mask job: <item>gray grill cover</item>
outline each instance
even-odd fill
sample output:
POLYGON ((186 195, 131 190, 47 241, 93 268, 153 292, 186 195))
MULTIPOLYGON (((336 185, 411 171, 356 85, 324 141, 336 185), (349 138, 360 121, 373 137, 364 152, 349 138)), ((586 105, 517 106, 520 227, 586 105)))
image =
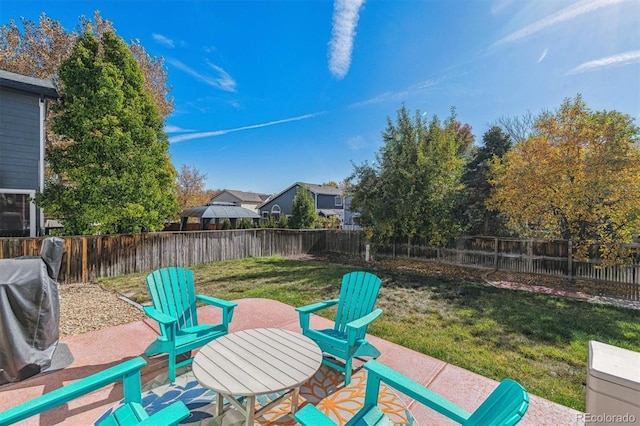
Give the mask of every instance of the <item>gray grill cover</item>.
POLYGON ((56 281, 61 264, 64 240, 54 237, 45 239, 42 246, 41 257, 23 257, 11 259, 0 259, 0 384, 22 380, 34 375, 49 367, 59 339, 59 305, 57 283, 56 281))

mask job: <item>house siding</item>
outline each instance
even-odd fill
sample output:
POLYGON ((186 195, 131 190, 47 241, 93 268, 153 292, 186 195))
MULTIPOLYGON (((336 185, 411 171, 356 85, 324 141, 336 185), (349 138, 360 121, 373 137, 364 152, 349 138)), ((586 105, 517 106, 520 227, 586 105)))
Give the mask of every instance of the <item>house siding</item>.
POLYGON ((39 97, 9 88, 1 87, 0 93, 0 188, 31 190, 39 190, 40 135, 40 114, 39 97))
POLYGON ((317 204, 316 208, 319 209, 340 209, 343 207, 341 206, 336 206, 335 201, 336 197, 335 195, 331 195, 319 194, 317 197, 317 204))
POLYGON ((268 202, 260 207, 260 212, 261 216, 264 212, 271 214, 271 211, 274 205, 278 205, 281 210, 281 214, 290 215, 292 214, 293 201, 298 189, 297 185, 291 188, 278 196, 278 197, 268 202))

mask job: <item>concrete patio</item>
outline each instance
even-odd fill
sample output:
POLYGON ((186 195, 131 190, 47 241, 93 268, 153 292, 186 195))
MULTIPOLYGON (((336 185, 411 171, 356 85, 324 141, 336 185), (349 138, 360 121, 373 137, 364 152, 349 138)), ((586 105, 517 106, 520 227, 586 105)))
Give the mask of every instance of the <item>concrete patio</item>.
MULTIPOLYGON (((0 387, 0 411, 60 387, 72 381, 97 372, 131 358, 142 354, 144 350, 157 336, 156 322, 146 320, 70 337, 60 341, 68 346, 74 358, 73 363, 66 368, 0 387)), ((494 388, 498 382, 384 340, 369 336, 373 344, 382 351, 379 361, 419 382, 469 411, 473 411, 494 388)), ((119 385, 97 391, 20 424, 27 425, 90 425, 123 397, 119 385)), ((240 299, 230 328, 231 332, 252 328, 277 328, 300 332, 297 314, 292 306, 268 299, 240 299)), ((520 425, 570 425, 585 424, 580 412, 530 394, 529 408, 520 425)), ((448 419, 400 394, 418 425, 439 425, 452 424, 448 419)), ((148 382, 166 367, 166 359, 152 358, 142 372, 142 384, 148 382)), ((212 307, 199 308, 200 322, 219 321, 219 311, 212 307)), ((331 322, 319 317, 312 317, 312 327, 321 327, 331 322)))

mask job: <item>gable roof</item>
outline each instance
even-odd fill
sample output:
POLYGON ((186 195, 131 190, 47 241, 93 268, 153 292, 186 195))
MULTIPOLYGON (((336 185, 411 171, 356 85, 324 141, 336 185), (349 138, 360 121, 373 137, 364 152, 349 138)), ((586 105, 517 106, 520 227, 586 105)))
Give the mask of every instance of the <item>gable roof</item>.
POLYGON ((312 192, 318 195, 333 195, 338 196, 343 194, 342 189, 332 186, 328 185, 324 185, 312 184, 299 182, 296 184, 303 186, 312 192))
POLYGON ((0 70, 0 87, 7 87, 24 91, 48 98, 53 99, 57 99, 59 95, 53 83, 49 80, 39 79, 3 70, 0 70))
POLYGON ((219 202, 203 206, 199 206, 187 209, 180 213, 180 217, 193 217, 209 219, 210 218, 227 218, 231 219, 236 218, 236 219, 247 218, 260 218, 260 215, 251 210, 229 203, 223 203, 219 202))
POLYGON ((213 197, 212 196, 211 201, 213 201, 218 197, 225 192, 237 198, 242 202, 257 203, 261 203, 268 199, 270 195, 266 194, 233 190, 225 189, 213 197))

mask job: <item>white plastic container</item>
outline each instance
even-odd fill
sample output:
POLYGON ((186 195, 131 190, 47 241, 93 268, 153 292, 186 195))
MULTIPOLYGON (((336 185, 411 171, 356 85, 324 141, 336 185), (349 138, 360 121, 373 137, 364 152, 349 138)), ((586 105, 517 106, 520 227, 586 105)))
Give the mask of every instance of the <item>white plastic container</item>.
POLYGON ((640 424, 640 353, 595 341, 589 341, 589 352, 587 378, 585 422, 601 425, 640 424))

